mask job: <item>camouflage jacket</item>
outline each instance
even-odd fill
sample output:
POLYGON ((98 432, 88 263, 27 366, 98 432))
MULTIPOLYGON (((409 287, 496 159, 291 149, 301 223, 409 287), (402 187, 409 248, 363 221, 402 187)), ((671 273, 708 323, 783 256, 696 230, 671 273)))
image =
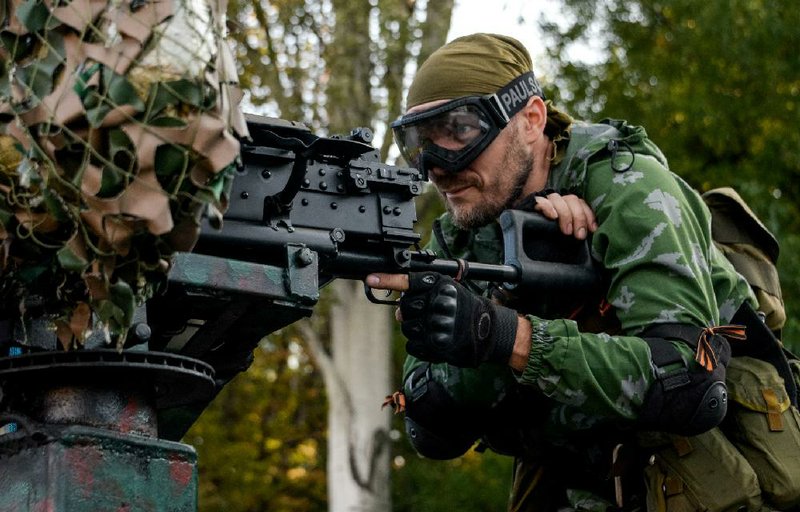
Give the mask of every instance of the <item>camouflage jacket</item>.
MULTIPOLYGON (((605 297, 618 321, 614 332, 589 332, 578 322, 567 319, 546 319, 528 316, 532 326, 532 346, 526 369, 517 375, 507 368, 486 365, 476 370, 454 368, 444 364, 432 365, 432 375, 446 385, 456 400, 476 400, 492 406, 500 397, 489 390, 503 389, 514 381, 549 398, 550 407, 542 427, 546 443, 574 447, 574 437, 609 427, 633 424, 654 377, 648 345, 636 335, 652 324, 679 322, 703 327, 726 324, 745 300, 754 301, 750 288, 712 243, 709 212, 698 193, 670 170, 662 153, 647 137, 644 129, 618 121, 607 121, 601 124, 573 124, 569 145, 557 166, 552 167, 547 186, 563 194, 573 193, 583 198, 594 210, 599 227, 591 239, 592 256, 599 262, 608 285, 605 297)), ((469 260, 495 263, 502 262, 502 235, 496 223, 469 232, 457 229, 446 214, 440 218, 442 247, 434 240, 431 249, 469 260)), ((688 361, 693 359, 692 350, 683 343, 674 343, 688 361)), ((405 366, 406 374, 420 362, 409 356, 405 366)))

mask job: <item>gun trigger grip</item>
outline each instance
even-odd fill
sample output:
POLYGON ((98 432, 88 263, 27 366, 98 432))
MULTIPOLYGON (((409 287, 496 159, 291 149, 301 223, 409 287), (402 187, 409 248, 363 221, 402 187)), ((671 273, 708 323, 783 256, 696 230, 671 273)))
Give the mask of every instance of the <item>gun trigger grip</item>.
MULTIPOLYGON (((364 286, 365 294, 369 301, 375 304, 399 306, 399 300, 388 300, 380 299, 375 296, 372 288, 364 281, 364 286)), ((391 291, 387 291, 387 298, 391 293, 391 291)))

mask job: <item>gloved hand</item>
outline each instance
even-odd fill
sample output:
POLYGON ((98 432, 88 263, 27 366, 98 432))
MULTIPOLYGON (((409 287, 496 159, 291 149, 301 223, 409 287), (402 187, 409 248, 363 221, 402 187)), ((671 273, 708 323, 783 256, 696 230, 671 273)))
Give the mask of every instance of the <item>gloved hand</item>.
POLYGON ((451 278, 434 272, 409 273, 409 288, 399 301, 402 318, 401 330, 408 340, 405 348, 409 354, 423 360, 436 363, 446 362, 455 366, 474 368, 487 360, 507 364, 512 353, 517 329, 517 313, 513 310, 496 304, 471 292, 451 278))

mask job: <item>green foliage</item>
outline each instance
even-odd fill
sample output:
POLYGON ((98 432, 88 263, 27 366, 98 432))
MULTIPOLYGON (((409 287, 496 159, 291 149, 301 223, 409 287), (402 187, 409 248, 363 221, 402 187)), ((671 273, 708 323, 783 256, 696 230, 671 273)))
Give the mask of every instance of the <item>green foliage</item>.
POLYGON ((332 17, 329 3, 306 0, 283 0, 275 2, 264 2, 249 0, 231 0, 228 6, 228 22, 242 89, 248 92, 250 103, 257 106, 266 105, 272 113, 287 119, 302 121, 314 125, 320 116, 316 105, 324 90, 326 67, 321 56, 330 38, 329 34, 332 17))
POLYGON ((184 441, 195 446, 199 459, 199 509, 208 512, 318 511, 326 509, 326 398, 322 381, 305 354, 298 338, 291 335, 289 330, 270 335, 254 352, 255 360, 249 370, 241 374, 225 388, 186 435, 184 441))
MULTIPOLYGON (((513 459, 490 452, 480 453, 471 451, 462 457, 449 461, 438 461, 426 459, 416 455, 409 446, 405 451, 395 456, 392 475, 394 492, 392 498, 394 512, 441 512, 462 511, 477 512, 502 510, 508 498, 511 482, 513 459)), ((400 443, 409 444, 403 438, 400 443)))
POLYGON ((549 94, 581 118, 618 117, 645 126, 652 139, 663 148, 673 170, 701 190, 727 185, 736 187, 782 243, 782 257, 779 263, 789 319, 784 334, 788 344, 800 349, 800 325, 796 319, 800 290, 794 269, 798 265, 800 176, 800 113, 800 59, 796 56, 800 43, 800 11, 787 4, 756 0, 699 3, 688 0, 631 1, 563 0, 566 25, 544 22, 543 27, 548 35, 548 53, 555 64, 556 87, 549 94), (597 64, 574 63, 564 57, 573 44, 591 39, 594 46, 601 46, 604 55, 597 64))
POLYGON ((426 41, 420 41, 430 28, 441 32, 432 38, 433 45, 440 46, 447 31, 452 1, 430 2, 427 23, 421 24, 422 6, 403 0, 377 0, 369 3, 344 0, 317 2, 310 0, 285 0, 275 1, 231 0, 228 6, 229 28, 235 51, 240 82, 251 104, 276 116, 305 123, 318 133, 348 133, 350 129, 360 126, 374 127, 385 124, 399 115, 403 94, 402 85, 407 63, 426 50, 426 41), (440 23, 431 25, 431 19, 448 20, 442 32, 440 23))

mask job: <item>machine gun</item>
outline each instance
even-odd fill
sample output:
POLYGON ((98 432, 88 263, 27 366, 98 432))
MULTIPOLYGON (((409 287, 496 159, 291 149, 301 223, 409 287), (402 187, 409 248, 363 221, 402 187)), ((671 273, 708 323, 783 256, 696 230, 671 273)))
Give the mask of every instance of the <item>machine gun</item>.
MULTIPOLYGON (((242 144, 242 165, 233 182, 230 205, 221 228, 204 219, 198 244, 191 253, 178 253, 170 277, 170 290, 165 296, 149 301, 146 316, 153 333, 149 342, 150 349, 171 352, 202 360, 214 367, 218 389, 250 364, 252 350, 262 337, 311 314, 322 287, 336 278, 361 279, 373 272, 403 273, 428 270, 479 281, 490 281, 520 296, 533 289, 537 296, 548 296, 549 302, 583 296, 598 283, 586 243, 562 235, 555 224, 534 213, 508 210, 499 217, 503 232, 505 261, 502 265, 439 258, 417 246, 421 236, 413 230, 417 220, 414 199, 422 193, 426 179, 417 169, 381 163, 377 150, 369 144, 373 135, 368 129, 356 129, 347 137, 317 137, 299 123, 251 115, 247 121, 252 140, 242 144)), ((174 432, 159 431, 162 436, 176 439, 183 431, 183 424, 174 432)), ((374 297, 367 288, 368 295, 374 302, 387 303, 374 297)))

